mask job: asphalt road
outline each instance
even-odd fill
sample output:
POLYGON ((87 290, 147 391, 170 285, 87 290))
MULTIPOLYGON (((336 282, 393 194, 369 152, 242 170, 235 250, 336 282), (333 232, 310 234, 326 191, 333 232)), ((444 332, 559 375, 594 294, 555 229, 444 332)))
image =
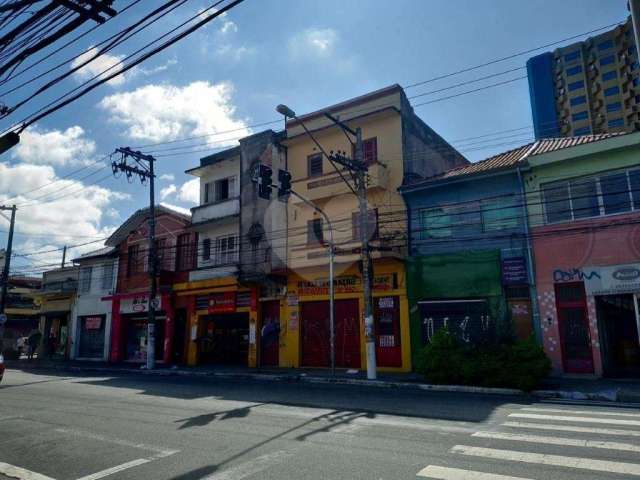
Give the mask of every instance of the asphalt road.
POLYGON ((244 382, 135 375, 88 377, 8 371, 0 388, 0 479, 17 478, 28 480, 167 479, 177 480, 310 479, 384 479, 505 480, 640 479, 640 410, 559 403, 535 403, 525 398, 452 394, 344 386, 244 382))

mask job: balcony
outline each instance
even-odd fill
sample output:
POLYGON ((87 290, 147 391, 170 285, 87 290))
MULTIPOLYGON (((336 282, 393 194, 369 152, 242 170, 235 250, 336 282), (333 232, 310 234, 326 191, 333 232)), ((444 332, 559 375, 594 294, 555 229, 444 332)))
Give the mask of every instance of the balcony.
MULTIPOLYGON (((294 183, 294 189, 303 196, 311 200, 316 200, 333 197, 339 195, 350 192, 339 174, 334 172, 329 174, 318 177, 303 179, 294 183)), ((368 171, 368 179, 367 186, 368 190, 387 190, 389 187, 389 170, 387 166, 377 162, 369 166, 368 171)), ((299 203, 302 201, 296 197, 292 197, 293 203, 299 203)), ((343 174, 348 180, 350 177, 348 172, 344 171, 343 174)))
POLYGON ((237 264, 228 264, 219 266, 203 267, 193 270, 189 272, 189 281, 192 282, 227 277, 236 275, 238 271, 237 264))
POLYGON ((76 291, 78 284, 77 280, 73 279, 66 279, 68 280, 57 281, 45 282, 42 287, 42 292, 46 294, 47 293, 72 293, 76 291))
POLYGON ((192 223, 195 225, 221 219, 232 216, 239 215, 240 209, 239 198, 228 199, 223 201, 201 205, 191 209, 192 215, 192 223))

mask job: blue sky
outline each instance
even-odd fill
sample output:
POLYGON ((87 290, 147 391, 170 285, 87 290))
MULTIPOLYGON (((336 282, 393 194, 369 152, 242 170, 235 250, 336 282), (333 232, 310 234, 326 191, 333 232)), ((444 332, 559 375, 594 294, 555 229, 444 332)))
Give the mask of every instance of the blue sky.
MULTIPOLYGON (((46 188, 25 194, 29 190, 69 174, 121 146, 140 146, 219 131, 238 130, 208 140, 218 147, 249 131, 246 126, 279 118, 273 106, 285 102, 301 114, 396 82, 404 86, 624 20, 628 14, 625 0, 486 0, 481 2, 464 0, 248 0, 229 13, 126 75, 102 87, 27 130, 20 147, 0 157, 0 204, 8 200, 19 205, 15 250, 19 252, 53 250, 65 244, 76 244, 103 238, 137 209, 147 204, 148 190, 123 179, 103 179, 110 172, 93 165, 46 188)), ((478 160, 528 141, 531 130, 522 130, 520 136, 478 143, 470 137, 532 125, 526 79, 499 87, 416 108, 416 113, 471 160, 478 160)), ((202 148, 203 139, 145 148, 158 154, 158 200, 186 208, 193 206, 194 183, 183 171, 196 165, 202 153, 185 153, 202 148)), ((114 58, 127 54, 215 2, 191 0, 168 17, 111 52, 114 58)), ((41 66, 43 70, 69 56, 78 54, 122 28, 158 2, 144 1, 41 66)), ((527 55, 406 91, 409 97, 487 75, 524 66, 527 55)), ((29 103, 2 123, 3 129, 90 77, 86 70, 29 103)), ((522 70, 501 77, 416 99, 414 104, 524 75, 522 70)), ((32 85, 0 99, 9 106, 29 93, 32 85)), ((60 251, 29 258, 43 266, 60 258, 60 251)), ((0 246, 6 243, 6 222, 0 218, 0 246)), ((27 259, 18 259, 15 267, 26 272, 27 259)), ((118 10, 129 4, 129 0, 116 0, 114 5, 118 10)), ((94 67, 94 74, 109 65, 108 60, 94 67)), ((20 78, 0 89, 0 93, 19 83, 20 78)))

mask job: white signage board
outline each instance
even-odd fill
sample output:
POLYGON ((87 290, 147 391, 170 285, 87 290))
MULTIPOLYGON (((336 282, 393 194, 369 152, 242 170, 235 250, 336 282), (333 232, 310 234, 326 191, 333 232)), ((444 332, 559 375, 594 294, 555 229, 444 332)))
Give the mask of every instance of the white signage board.
POLYGON ((631 264, 596 267, 586 267, 581 270, 588 271, 589 275, 584 276, 585 289, 588 295, 607 295, 640 292, 640 263, 631 264))
MULTIPOLYGON (((142 295, 133 297, 121 299, 120 304, 120 314, 141 313, 148 312, 148 295, 144 294, 140 294, 142 295)), ((156 310, 162 310, 161 297, 156 297, 156 310)))

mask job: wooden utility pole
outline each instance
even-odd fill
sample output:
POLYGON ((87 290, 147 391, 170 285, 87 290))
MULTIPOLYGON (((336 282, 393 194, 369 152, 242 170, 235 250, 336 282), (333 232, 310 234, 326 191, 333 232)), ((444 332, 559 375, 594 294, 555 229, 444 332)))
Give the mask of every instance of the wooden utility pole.
POLYGON ((0 211, 11 211, 10 223, 4 265, 2 273, 2 286, 0 292, 0 355, 2 352, 3 339, 4 331, 4 324, 7 320, 5 311, 7 300, 7 294, 9 279, 10 265, 12 253, 12 248, 14 229, 15 224, 16 206, 12 205, 11 207, 4 206, 0 206, 0 211))

